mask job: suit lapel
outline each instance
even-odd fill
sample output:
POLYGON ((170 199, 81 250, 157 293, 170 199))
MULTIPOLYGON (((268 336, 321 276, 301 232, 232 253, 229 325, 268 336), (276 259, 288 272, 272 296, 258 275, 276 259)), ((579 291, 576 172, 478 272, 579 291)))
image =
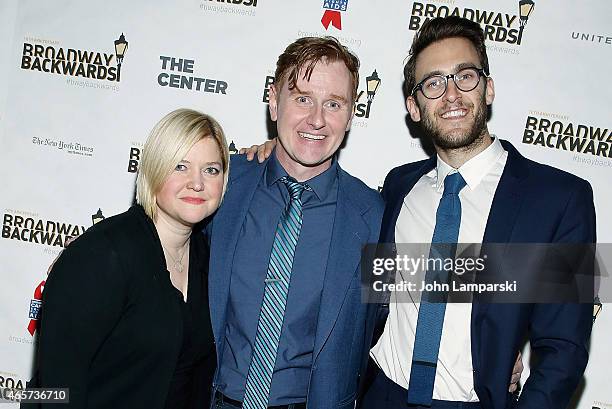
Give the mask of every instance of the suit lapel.
POLYGON ((212 230, 210 270, 209 275, 209 295, 211 315, 214 336, 218 343, 217 353, 219 350, 219 343, 222 337, 229 292, 231 273, 237 240, 252 199, 265 168, 267 161, 260 165, 256 165, 240 174, 228 187, 222 205, 214 219, 212 230))
POLYGON ((362 246, 366 241, 370 234, 369 228, 362 215, 367 209, 354 202, 355 198, 351 194, 351 190, 344 172, 339 169, 338 195, 331 240, 331 244, 324 281, 315 340, 313 362, 317 357, 333 329, 347 294, 349 286, 355 275, 360 262, 362 246))
MULTIPOLYGON (((396 226, 400 211, 405 198, 421 177, 429 172, 436 167, 437 157, 438 156, 434 155, 424 161, 422 165, 416 167, 416 171, 410 170, 404 170, 403 173, 396 177, 387 176, 391 182, 386 182, 382 192, 385 203, 385 207, 382 220, 379 241, 380 244, 396 244, 395 235, 396 226)), ((380 307, 377 320, 380 324, 376 324, 372 341, 372 345, 376 344, 382 334, 383 329, 389 313, 389 307, 388 303, 383 303, 380 307)))
POLYGON ((525 195, 522 194, 522 181, 528 174, 528 170, 526 161, 511 144, 505 141, 501 141, 508 154, 508 158, 494 197, 491 207, 483 239, 483 243, 507 243, 511 241, 511 235, 520 209, 523 203, 525 195))
POLYGON ((437 157, 434 155, 424 162, 424 164, 415 172, 411 172, 400 176, 398 186, 384 186, 390 192, 384 195, 386 203, 381 229, 380 243, 395 243, 395 226, 405 197, 409 193, 420 178, 425 174, 435 168, 437 157))
MULTIPOLYGON (((502 145, 508 153, 508 158, 493 199, 483 238, 483 251, 486 251, 486 244, 502 243, 503 244, 512 242, 512 233, 516 224, 517 218, 524 201, 523 183, 529 172, 527 162, 509 142, 501 140, 502 145)), ((471 317, 472 356, 474 369, 479 367, 478 352, 480 348, 480 325, 485 313, 490 307, 490 303, 482 303, 474 302, 471 317)))

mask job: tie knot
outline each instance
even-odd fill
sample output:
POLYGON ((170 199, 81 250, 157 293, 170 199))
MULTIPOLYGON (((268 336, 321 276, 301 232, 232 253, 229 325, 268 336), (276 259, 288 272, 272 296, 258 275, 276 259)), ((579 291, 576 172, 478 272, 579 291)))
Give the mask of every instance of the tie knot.
POLYGON ((291 199, 300 199, 302 194, 304 190, 312 190, 306 183, 298 182, 293 178, 289 176, 283 176, 280 180, 287 186, 291 199))
POLYGON ((444 190, 443 195, 452 194, 456 195, 466 186, 466 182, 459 172, 458 172, 447 175, 444 181, 444 190))

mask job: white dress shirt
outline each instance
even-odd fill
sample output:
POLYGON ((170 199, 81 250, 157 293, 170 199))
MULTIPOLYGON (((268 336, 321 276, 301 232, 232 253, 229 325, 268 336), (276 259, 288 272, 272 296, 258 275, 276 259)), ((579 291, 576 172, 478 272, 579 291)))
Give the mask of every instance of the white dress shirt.
MULTIPOLYGON (((490 146, 456 170, 437 156, 437 168, 422 176, 404 199, 395 228, 396 243, 431 243, 436 219, 436 211, 443 192, 445 176, 458 171, 467 183, 459 195, 461 202, 461 220, 458 243, 482 243, 491 204, 508 156, 497 137, 490 146)), ((470 330, 472 305, 468 303, 449 303, 446 308, 442 332, 432 399, 452 401, 475 402, 479 400, 474 389, 470 330)), ((370 352, 371 356, 387 377, 404 388, 408 389, 418 316, 419 303, 405 302, 395 303, 392 296, 389 308, 389 315, 382 336, 370 352)))

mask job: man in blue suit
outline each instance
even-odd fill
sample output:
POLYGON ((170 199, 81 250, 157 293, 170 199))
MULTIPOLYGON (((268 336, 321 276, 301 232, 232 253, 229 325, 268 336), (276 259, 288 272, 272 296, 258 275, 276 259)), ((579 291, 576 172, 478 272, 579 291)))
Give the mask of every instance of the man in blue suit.
POLYGON ((249 162, 239 154, 232 158, 228 187, 221 207, 212 222, 209 285, 211 317, 217 349, 218 367, 214 382, 214 408, 306 408, 353 408, 360 374, 366 366, 372 331, 371 306, 361 303, 360 282, 360 259, 362 246, 378 240, 384 203, 376 192, 341 169, 334 157, 351 123, 358 84, 358 59, 333 38, 302 38, 290 45, 278 59, 274 85, 270 89, 270 116, 277 126, 279 142, 272 156, 262 163, 249 162))
MULTIPOLYGON (((487 109, 495 97, 493 81, 490 77, 483 32, 479 24, 457 17, 435 18, 425 24, 415 38, 404 70, 408 111, 413 121, 421 123, 425 135, 431 138, 437 154, 429 159, 395 168, 387 176, 382 190, 386 206, 381 229, 381 243, 437 243, 436 236, 454 237, 455 243, 595 243, 595 218, 592 191, 588 182, 560 170, 526 159, 509 143, 489 134, 486 124, 487 109)), ((565 408, 582 375, 588 360, 587 343, 592 323, 592 304, 447 304, 442 316, 420 311, 429 309, 414 303, 391 303, 382 333, 371 352, 376 375, 363 400, 362 408, 377 409, 418 407, 445 408, 565 408), (507 390, 513 362, 526 336, 536 359, 518 401, 507 390), (435 357, 428 362, 423 356, 435 357), (433 330, 439 324, 440 332, 433 330)))

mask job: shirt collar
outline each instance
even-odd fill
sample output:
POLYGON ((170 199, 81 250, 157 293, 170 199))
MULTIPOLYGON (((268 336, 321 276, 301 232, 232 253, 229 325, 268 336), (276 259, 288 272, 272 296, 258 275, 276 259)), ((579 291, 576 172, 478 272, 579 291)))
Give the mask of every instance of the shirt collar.
POLYGON ((443 183, 446 176, 452 173, 459 172, 464 179, 471 190, 473 190, 479 185, 482 180, 491 170, 495 164, 504 153, 504 149, 500 141, 497 137, 493 136, 493 142, 487 148, 465 163, 458 169, 453 168, 442 160, 438 154, 437 159, 437 165, 436 172, 437 176, 436 185, 436 189, 440 192, 443 188, 443 183))
MULTIPOLYGON (((332 188, 338 173, 338 167, 336 157, 334 156, 330 167, 322 173, 304 182, 310 187, 317 198, 322 201, 328 196, 332 188)), ((280 178, 289 175, 279 162, 276 156, 276 151, 274 151, 268 161, 266 169, 266 182, 268 187, 270 187, 279 181, 280 178)))

